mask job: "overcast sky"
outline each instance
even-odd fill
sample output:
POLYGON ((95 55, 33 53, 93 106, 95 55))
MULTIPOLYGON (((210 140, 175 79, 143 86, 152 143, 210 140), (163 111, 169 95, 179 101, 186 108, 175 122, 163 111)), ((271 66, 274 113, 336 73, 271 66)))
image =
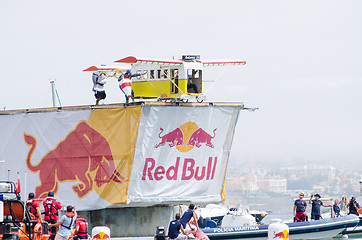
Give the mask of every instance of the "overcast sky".
MULTIPOLYGON (((209 101, 244 102, 247 107, 260 107, 259 111, 253 113, 245 111, 240 113, 231 154, 231 164, 237 163, 279 161, 290 163, 312 162, 328 164, 332 161, 362 163, 362 1, 358 0, 338 1, 332 0, 276 1, 264 0, 212 1, 147 1, 86 0, 76 1, 33 0, 9 1, 2 0, 0 4, 0 76, 2 87, 0 98, 0 109, 20 109, 52 106, 50 80, 54 80, 63 106, 88 105, 96 103, 92 92, 91 74, 81 71, 91 65, 110 64, 115 60, 129 56, 172 59, 185 54, 200 54, 202 59, 241 58, 247 61, 246 66, 230 67, 207 93, 209 101)), ((116 81, 110 81, 106 86, 107 96, 105 103, 124 102, 124 98, 118 88, 116 81)), ((222 69, 205 70, 205 78, 215 79, 222 69)))

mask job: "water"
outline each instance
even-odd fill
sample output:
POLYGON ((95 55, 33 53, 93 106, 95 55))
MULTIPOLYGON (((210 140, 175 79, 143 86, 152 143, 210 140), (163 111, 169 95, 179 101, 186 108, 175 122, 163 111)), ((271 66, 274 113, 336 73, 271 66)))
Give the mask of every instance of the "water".
MULTIPOLYGON (((262 222, 265 224, 270 224, 272 219, 282 219, 283 221, 287 221, 292 219, 294 217, 291 215, 282 215, 270 214, 265 217, 262 222)), ((345 239, 362 240, 362 233, 357 233, 359 234, 351 234, 347 237, 349 238, 342 238, 342 236, 338 236, 333 238, 324 238, 320 240, 336 240, 345 239)), ((134 237, 116 238, 111 238, 111 240, 154 240, 154 237, 152 236, 148 236, 150 237, 134 237)), ((267 238, 264 239, 267 240, 267 238)))
MULTIPOLYGON (((149 236, 151 237, 134 237, 118 238, 111 238, 111 240, 137 240, 135 239, 140 240, 154 240, 153 236, 149 236)), ((362 234, 359 234, 355 236, 352 235, 348 236, 348 239, 358 240, 362 240, 362 234)), ((336 237, 334 238, 330 238, 320 239, 323 240, 334 240, 345 239, 341 237, 336 237)), ((267 240, 267 238, 265 239, 267 240)))

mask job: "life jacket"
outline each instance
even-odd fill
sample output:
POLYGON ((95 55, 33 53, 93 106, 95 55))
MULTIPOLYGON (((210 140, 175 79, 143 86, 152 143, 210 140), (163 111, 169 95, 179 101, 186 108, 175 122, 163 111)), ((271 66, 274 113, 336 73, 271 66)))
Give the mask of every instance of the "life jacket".
POLYGON ((56 208, 54 202, 55 204, 56 200, 51 198, 47 198, 44 202, 44 204, 43 202, 45 212, 45 216, 49 216, 50 220, 52 216, 57 215, 58 217, 58 209, 56 208))
POLYGON ((123 75, 123 77, 122 78, 122 74, 118 80, 119 82, 119 86, 120 88, 128 98, 131 98, 132 96, 132 83, 129 77, 130 76, 123 75))
POLYGON ((83 218, 78 218, 77 221, 80 221, 79 225, 79 229, 77 235, 78 236, 87 236, 88 234, 88 222, 83 218))
POLYGON ((67 226, 62 224, 61 226, 62 226, 70 230, 71 230, 71 228, 73 224, 74 217, 75 215, 73 213, 69 212, 65 214, 65 216, 71 219, 70 224, 67 226))
POLYGON ((26 204, 28 209, 31 214, 32 214, 37 218, 38 218, 38 214, 36 208, 33 204, 34 203, 34 199, 29 199, 26 204))

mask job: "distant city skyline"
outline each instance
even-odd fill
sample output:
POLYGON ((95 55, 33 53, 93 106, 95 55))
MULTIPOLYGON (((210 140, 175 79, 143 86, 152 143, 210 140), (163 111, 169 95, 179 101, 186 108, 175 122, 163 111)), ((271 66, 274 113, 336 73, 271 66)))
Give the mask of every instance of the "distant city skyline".
POLYGON ((362 170, 358 169, 357 170, 346 167, 336 168, 332 166, 315 165, 300 165, 293 167, 288 167, 280 168, 278 172, 277 169, 273 164, 266 164, 261 167, 255 165, 251 165, 241 169, 229 169, 226 182, 226 199, 225 204, 232 206, 239 205, 251 205, 250 208, 255 210, 258 205, 260 209, 271 211, 277 214, 291 214, 292 205, 300 192, 304 192, 306 199, 312 194, 318 193, 325 198, 340 199, 345 195, 349 200, 352 196, 356 197, 358 202, 362 203, 362 186, 360 183, 362 174, 362 170))

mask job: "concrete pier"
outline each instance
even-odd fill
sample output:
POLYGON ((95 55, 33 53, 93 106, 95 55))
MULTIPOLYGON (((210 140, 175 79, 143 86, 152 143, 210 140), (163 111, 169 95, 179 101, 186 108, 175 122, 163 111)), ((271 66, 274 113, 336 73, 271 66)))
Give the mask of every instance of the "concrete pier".
POLYGON ((118 208, 111 208, 99 210, 87 211, 78 211, 78 214, 87 220, 89 224, 89 233, 91 233, 91 229, 96 226, 106 226, 110 228, 112 238, 119 237, 129 237, 152 236, 154 235, 157 226, 164 226, 167 230, 170 221, 174 219, 174 215, 178 212, 182 214, 181 207, 165 206, 154 206, 152 207, 140 207, 118 208))

